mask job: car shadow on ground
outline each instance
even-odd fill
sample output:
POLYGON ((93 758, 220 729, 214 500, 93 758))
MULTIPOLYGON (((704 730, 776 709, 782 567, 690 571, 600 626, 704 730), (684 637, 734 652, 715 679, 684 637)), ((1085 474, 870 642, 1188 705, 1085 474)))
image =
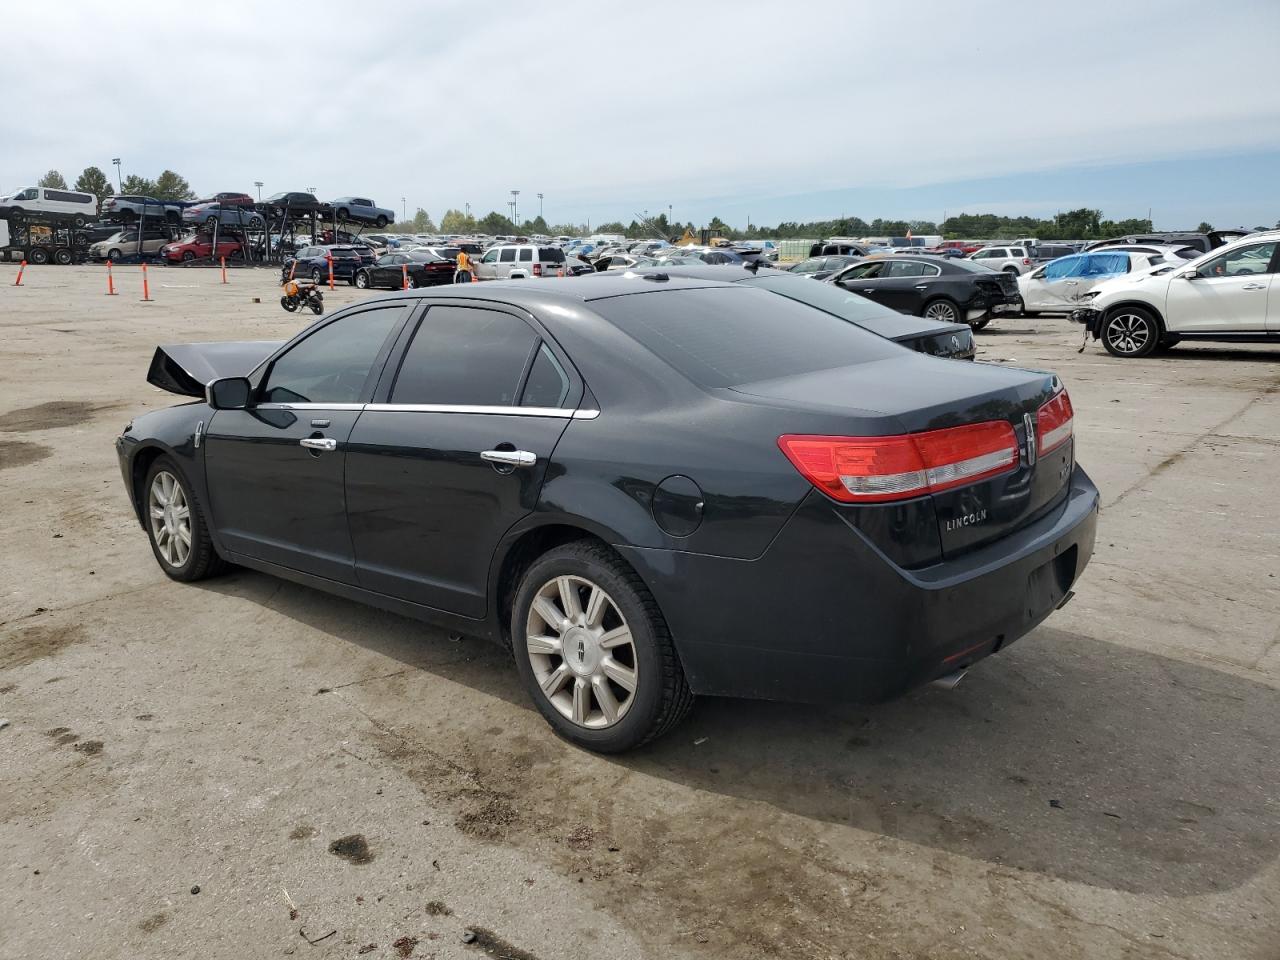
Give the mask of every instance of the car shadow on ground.
MULTIPOLYGON (((1280 690, 1231 674, 1043 626, 999 655, 980 663, 954 692, 927 687, 895 702, 876 706, 812 706, 711 698, 700 700, 686 725, 639 751, 602 761, 711 794, 761 803, 813 821, 850 827, 962 856, 1070 881, 1149 895, 1187 896, 1229 890, 1248 881, 1280 856, 1280 817, 1272 797, 1280 749, 1273 730, 1280 711, 1280 690)), ((432 627, 243 570, 202 587, 261 604, 317 630, 526 709, 532 708, 506 652, 480 639, 453 641, 432 627)), ((496 769, 525 771, 507 789, 532 803, 558 778, 555 770, 503 763, 516 748, 499 737, 484 746, 496 769)), ((543 759, 579 777, 573 748, 543 759)), ((439 733, 442 742, 477 736, 478 730, 439 733)))

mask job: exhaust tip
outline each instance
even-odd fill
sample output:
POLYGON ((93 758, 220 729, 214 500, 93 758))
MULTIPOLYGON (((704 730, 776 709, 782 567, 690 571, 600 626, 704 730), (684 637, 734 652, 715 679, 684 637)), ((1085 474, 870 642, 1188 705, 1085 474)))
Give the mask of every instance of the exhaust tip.
POLYGON ((967 669, 961 669, 937 678, 931 681, 931 685, 942 689, 949 690, 955 689, 966 675, 968 671, 967 669))

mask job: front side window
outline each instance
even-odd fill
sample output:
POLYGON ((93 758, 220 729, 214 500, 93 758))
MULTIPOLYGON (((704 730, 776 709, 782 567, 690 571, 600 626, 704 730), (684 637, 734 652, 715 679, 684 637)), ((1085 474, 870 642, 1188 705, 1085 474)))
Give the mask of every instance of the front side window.
POLYGON ((407 309, 405 305, 398 304, 350 314, 325 325, 294 346, 274 362, 261 391, 261 401, 271 403, 355 403, 360 401, 375 360, 388 335, 407 309))
POLYGON ((492 310, 436 305, 430 309, 416 331, 402 361, 390 398, 391 403, 478 406, 510 406, 515 404, 521 377, 538 338, 528 325, 513 315, 492 310))
POLYGON ((861 280, 874 279, 881 276, 886 266, 885 262, 872 262, 853 267, 841 276, 840 280, 861 280))
POLYGON ((498 251, 494 250, 487 251, 482 259, 481 263, 491 263, 496 262, 498 255, 498 251))
POLYGON ((1237 249, 1217 257, 1202 265, 1197 272, 1200 277, 1214 277, 1247 276, 1269 272, 1269 266, 1275 252, 1276 242, 1270 242, 1237 249))
POLYGON ((1083 268, 1084 257, 1079 255, 1061 258, 1045 266, 1042 278, 1048 282, 1052 282, 1078 276, 1083 268))
POLYGON ((816 273, 823 269, 826 260, 822 258, 810 258, 792 268, 792 272, 804 274, 816 273))

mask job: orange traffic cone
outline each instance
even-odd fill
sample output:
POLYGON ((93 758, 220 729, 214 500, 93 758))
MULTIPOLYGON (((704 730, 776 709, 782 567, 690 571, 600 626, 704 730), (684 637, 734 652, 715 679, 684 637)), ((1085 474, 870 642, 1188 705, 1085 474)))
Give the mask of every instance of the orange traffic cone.
POLYGON ((114 286, 112 270, 112 262, 109 258, 106 263, 107 269, 108 288, 107 295, 117 295, 114 286))
POLYGON ((475 272, 473 270, 470 274, 470 283, 478 283, 478 278, 475 272))
POLYGON ((402 264, 402 290, 408 290, 409 286, 407 270, 407 264, 402 264))
POLYGON ((20 262, 20 268, 16 279, 14 285, 22 285, 23 274, 27 263, 25 259, 20 262))

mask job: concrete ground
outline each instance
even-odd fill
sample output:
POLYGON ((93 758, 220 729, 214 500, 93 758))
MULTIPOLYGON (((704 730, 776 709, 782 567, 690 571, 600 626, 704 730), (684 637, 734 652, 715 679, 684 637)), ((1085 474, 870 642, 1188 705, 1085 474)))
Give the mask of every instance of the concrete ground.
MULTIPOLYGON (((559 742, 528 703, 509 660, 497 649, 246 570, 189 587, 163 577, 126 502, 111 441, 131 416, 178 401, 144 383, 157 342, 286 337, 307 321, 281 311, 272 273, 176 268, 151 270, 152 303, 141 303, 137 268, 116 270, 120 296, 107 298, 101 268, 28 268, 23 287, 12 287, 16 266, 0 264, 0 718, 0 958, 270 957, 749 958, 1279 958, 1280 945, 1280 349, 1181 347, 1156 360, 1114 361, 1063 318, 1003 319, 979 335, 981 358, 1060 371, 1076 405, 1078 454, 1104 493, 1097 552, 1070 605, 948 692, 930 688, 884 707, 817 707, 704 700, 674 735, 628 757, 597 758, 559 742)), ((329 298, 334 308, 359 296, 344 286, 329 298)))

